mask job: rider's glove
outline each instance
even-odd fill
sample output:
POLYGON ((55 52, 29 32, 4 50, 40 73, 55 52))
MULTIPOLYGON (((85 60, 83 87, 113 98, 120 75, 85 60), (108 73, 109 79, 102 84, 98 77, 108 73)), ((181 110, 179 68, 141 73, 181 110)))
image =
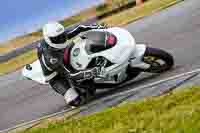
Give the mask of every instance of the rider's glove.
POLYGON ((80 71, 80 72, 74 74, 70 74, 70 77, 74 80, 79 81, 83 81, 89 79, 95 78, 98 74, 99 72, 99 68, 95 67, 95 68, 88 70, 84 71, 80 71))
POLYGON ((99 71, 99 68, 96 67, 89 70, 85 71, 84 72, 84 79, 90 79, 94 78, 98 75, 99 71))
POLYGON ((83 78, 84 77, 84 73, 83 72, 80 72, 76 73, 70 74, 70 78, 74 80, 78 80, 83 78))
POLYGON ((99 74, 101 69, 99 67, 95 67, 90 71, 92 71, 93 77, 97 77, 99 74))

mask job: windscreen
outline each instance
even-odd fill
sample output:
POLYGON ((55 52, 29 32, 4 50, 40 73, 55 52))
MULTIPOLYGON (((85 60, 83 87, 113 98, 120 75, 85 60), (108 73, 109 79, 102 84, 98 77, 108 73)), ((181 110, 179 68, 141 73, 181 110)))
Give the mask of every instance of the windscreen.
MULTIPOLYGON (((91 54, 103 51, 108 49, 114 46, 115 45, 110 45, 108 41, 109 37, 113 36, 115 36, 111 34, 111 33, 103 31, 104 32, 98 31, 90 31, 88 32, 87 32, 83 35, 86 40, 87 38, 86 46, 85 48, 88 54, 91 54)), ((115 41, 114 43, 116 43, 116 38, 115 38, 114 42, 115 41)))

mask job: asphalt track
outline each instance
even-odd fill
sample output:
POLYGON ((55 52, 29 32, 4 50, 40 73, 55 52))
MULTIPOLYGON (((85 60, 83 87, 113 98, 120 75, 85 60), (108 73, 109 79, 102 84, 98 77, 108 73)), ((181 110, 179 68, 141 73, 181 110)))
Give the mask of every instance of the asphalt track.
MULTIPOLYGON (((200 67, 200 0, 187 0, 182 2, 159 13, 157 13, 151 16, 130 24, 126 27, 133 35, 138 43, 147 43, 149 46, 162 48, 168 51, 174 55, 176 65, 173 70, 167 72, 160 75, 145 75, 139 78, 138 81, 134 82, 128 86, 123 87, 114 91, 109 91, 108 93, 104 93, 99 97, 103 97, 106 95, 120 92, 153 82, 178 74, 195 69, 200 67)), ((60 111, 65 108, 65 104, 63 98, 52 91, 48 86, 40 85, 34 82, 25 80, 22 80, 20 70, 11 74, 0 77, 0 87, 1 91, 0 96, 0 130, 2 130, 14 126, 23 122, 38 118, 45 115, 60 111)), ((148 91, 142 88, 141 92, 142 91, 148 95, 153 95, 154 91, 148 91)), ((90 112, 98 111, 96 108, 92 108, 90 112)), ((158 88, 162 90, 162 87, 158 88)), ((137 98, 137 95, 134 96, 137 98)))

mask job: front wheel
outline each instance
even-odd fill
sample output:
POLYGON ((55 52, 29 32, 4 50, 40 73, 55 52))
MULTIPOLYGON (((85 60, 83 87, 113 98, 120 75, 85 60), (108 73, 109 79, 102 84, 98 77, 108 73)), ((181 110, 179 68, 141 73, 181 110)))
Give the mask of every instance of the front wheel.
POLYGON ((174 64, 174 60, 172 56, 172 55, 165 51, 161 49, 148 47, 147 48, 143 57, 143 62, 144 62, 150 65, 150 67, 149 68, 145 70, 145 72, 156 73, 161 73, 166 71, 172 68, 174 64))

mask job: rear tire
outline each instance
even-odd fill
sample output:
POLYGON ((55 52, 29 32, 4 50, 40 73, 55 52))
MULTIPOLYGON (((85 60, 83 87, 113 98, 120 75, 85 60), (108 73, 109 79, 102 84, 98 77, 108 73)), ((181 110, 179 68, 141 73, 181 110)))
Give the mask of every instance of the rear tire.
POLYGON ((150 68, 146 69, 145 72, 156 73, 161 73, 171 69, 172 68, 174 64, 174 60, 172 56, 172 55, 165 51, 161 49, 148 47, 147 48, 144 55, 143 60, 145 63, 150 64, 150 68))

